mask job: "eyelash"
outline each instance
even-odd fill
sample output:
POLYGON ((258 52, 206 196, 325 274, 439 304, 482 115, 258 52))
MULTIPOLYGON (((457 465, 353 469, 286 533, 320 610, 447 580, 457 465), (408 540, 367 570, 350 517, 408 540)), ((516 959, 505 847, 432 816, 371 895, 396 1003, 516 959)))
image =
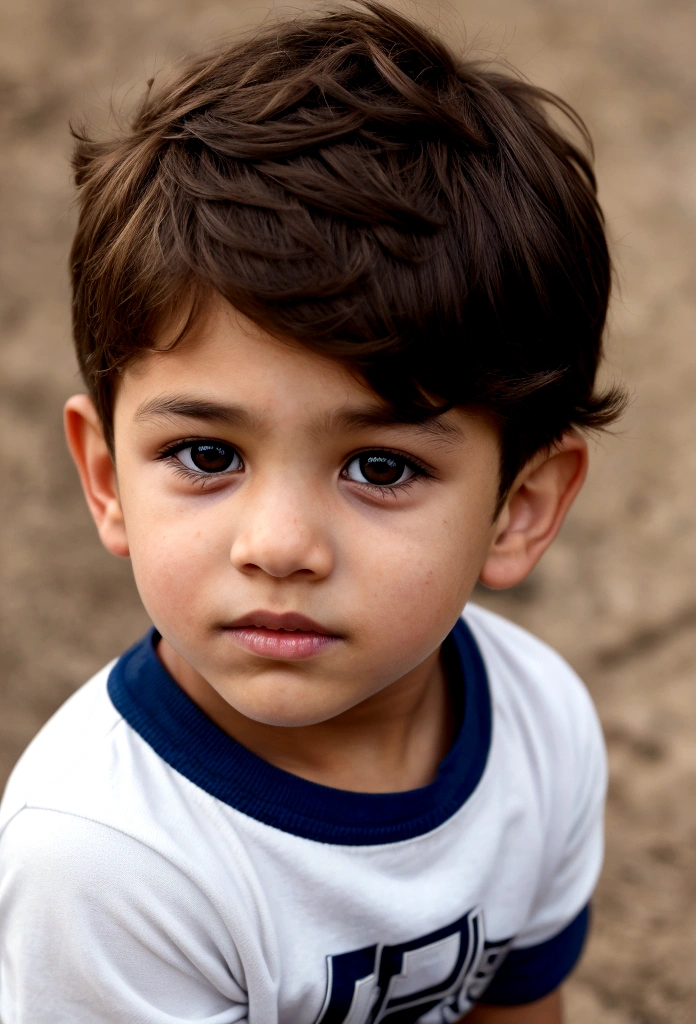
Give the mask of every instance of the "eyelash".
POLYGON ((367 449, 359 450, 350 455, 346 461, 340 475, 344 479, 351 479, 346 476, 349 465, 362 455, 378 454, 390 455, 404 462, 407 467, 412 471, 412 476, 404 481, 389 485, 381 485, 360 481, 349 481, 363 490, 369 492, 371 496, 377 496, 383 500, 387 500, 407 491, 419 480, 428 480, 434 478, 434 474, 421 462, 411 455, 407 455, 395 449, 383 448, 367 449))
POLYGON ((216 480, 225 479, 231 474, 238 474, 240 470, 227 470, 215 473, 194 472, 187 467, 176 457, 179 452, 203 444, 217 444, 234 451, 239 457, 242 464, 240 468, 244 469, 244 462, 241 455, 235 447, 218 439, 199 436, 180 440, 161 449, 156 456, 156 461, 169 462, 177 476, 203 489, 207 487, 216 480))
MULTIPOLYGON (((352 453, 346 460, 340 474, 342 479, 349 479, 346 475, 348 468, 356 458, 373 453, 391 455, 403 461, 414 474, 403 482, 390 485, 381 485, 358 481, 350 481, 362 489, 385 500, 391 495, 409 490, 420 479, 424 480, 433 479, 434 475, 428 467, 412 455, 408 455, 395 449, 383 448, 366 448, 352 453)), ((212 438, 195 437, 180 440, 161 449, 156 456, 156 461, 170 462, 174 471, 178 476, 204 489, 217 479, 225 479, 230 473, 237 474, 241 469, 223 471, 216 473, 195 472, 187 468, 176 456, 180 452, 194 446, 204 444, 219 444, 236 452, 244 469, 244 462, 238 449, 228 443, 212 438)))

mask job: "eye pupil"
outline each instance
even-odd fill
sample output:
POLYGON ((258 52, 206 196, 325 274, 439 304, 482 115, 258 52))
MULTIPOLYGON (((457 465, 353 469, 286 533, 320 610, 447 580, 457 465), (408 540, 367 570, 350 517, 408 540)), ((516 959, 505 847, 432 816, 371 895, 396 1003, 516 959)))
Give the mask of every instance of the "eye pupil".
POLYGON ((192 446, 190 453, 191 460, 198 469, 208 472, 221 472, 228 469, 234 457, 234 451, 219 444, 206 443, 192 446))
POLYGON ((359 460, 360 470, 366 480, 374 484, 394 484, 402 477, 404 468, 403 461, 385 454, 362 455, 359 460))

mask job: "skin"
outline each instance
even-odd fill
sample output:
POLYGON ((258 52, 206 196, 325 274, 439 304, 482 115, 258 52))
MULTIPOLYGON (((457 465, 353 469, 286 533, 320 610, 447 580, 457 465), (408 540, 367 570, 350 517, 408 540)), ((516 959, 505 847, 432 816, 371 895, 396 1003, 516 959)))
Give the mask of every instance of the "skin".
MULTIPOLYGON (((520 472, 500 513, 494 519, 500 444, 494 425, 481 414, 455 409, 427 427, 390 422, 380 399, 339 364, 266 335, 218 300, 190 338, 175 350, 150 352, 126 369, 117 389, 114 418, 115 460, 111 458, 97 414, 87 395, 75 395, 66 405, 66 435, 103 543, 115 556, 130 557, 141 598, 162 638, 157 653, 176 681, 221 728, 272 764, 323 785, 363 792, 406 791, 429 783, 452 740, 447 688, 438 652, 478 579, 492 588, 510 587, 524 579, 553 540, 586 475, 587 445, 570 431, 552 451, 539 454, 520 472), (298 659, 249 649, 235 624, 257 610, 308 615, 322 630, 314 655, 298 659), (208 440, 233 458, 227 472, 202 474, 192 461, 193 445, 208 440), (392 457, 401 481, 388 486, 366 482, 360 453, 392 457)), ((494 1024, 557 1024, 562 1016, 556 994, 536 1004, 512 1008, 478 1008, 466 1019, 494 1024)))
POLYGON ((484 1006, 477 1007, 465 1017, 467 1024, 563 1024, 563 1013, 561 992, 557 990, 541 1000, 521 1006, 506 1007, 484 1006))

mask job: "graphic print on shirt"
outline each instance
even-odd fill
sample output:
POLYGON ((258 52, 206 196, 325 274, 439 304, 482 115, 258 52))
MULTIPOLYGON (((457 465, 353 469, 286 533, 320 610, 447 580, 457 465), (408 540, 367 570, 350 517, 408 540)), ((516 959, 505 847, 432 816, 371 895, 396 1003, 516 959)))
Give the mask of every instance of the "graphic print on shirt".
POLYGON ((327 957, 327 992, 325 1002, 316 1024, 378 1024, 385 1019, 391 1024, 451 1024, 472 1008, 491 980, 511 946, 512 939, 494 943, 485 942, 483 910, 475 908, 451 924, 414 940, 396 945, 375 945, 327 957))

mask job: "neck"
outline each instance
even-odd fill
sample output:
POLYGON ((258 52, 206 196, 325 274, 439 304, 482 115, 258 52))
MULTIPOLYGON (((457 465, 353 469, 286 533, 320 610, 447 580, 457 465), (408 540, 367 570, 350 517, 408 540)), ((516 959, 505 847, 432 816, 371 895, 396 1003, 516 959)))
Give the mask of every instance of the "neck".
POLYGON ((239 713, 189 664, 162 638, 158 646, 158 657, 178 684, 215 724, 253 753, 277 767, 303 778, 326 786, 359 792, 396 792, 419 788, 433 782, 439 764, 453 741, 453 726, 447 681, 439 649, 408 674, 376 694, 332 719, 311 726, 283 727, 259 723, 239 713))

